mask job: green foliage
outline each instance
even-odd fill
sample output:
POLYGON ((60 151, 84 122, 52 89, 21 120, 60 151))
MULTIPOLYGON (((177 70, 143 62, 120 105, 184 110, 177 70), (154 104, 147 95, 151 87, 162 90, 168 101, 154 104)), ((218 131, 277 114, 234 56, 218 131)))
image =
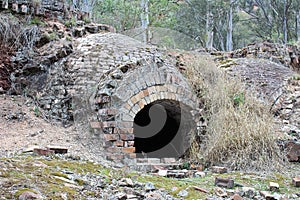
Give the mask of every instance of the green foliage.
POLYGON ((35 106, 33 110, 34 114, 38 117, 39 117, 41 113, 40 112, 39 108, 35 106))
POLYGON ((244 92, 242 92, 235 94, 233 97, 233 102, 235 107, 237 107, 241 105, 245 104, 245 96, 244 92))
MULTIPOLYGON (((140 19, 142 11, 140 3, 141 3, 141 0, 132 0, 128 1, 122 0, 108 0, 104 1, 97 1, 93 9, 93 15, 97 22, 98 21, 111 25, 115 27, 117 31, 123 31, 135 28, 139 28, 141 25, 141 19, 140 19)), ((176 15, 179 6, 173 2, 168 0, 149 0, 149 25, 151 26, 160 27, 173 28, 177 22, 176 15)))
POLYGON ((117 31, 123 31, 129 29, 131 29, 135 27, 140 26, 139 20, 141 11, 139 4, 139 1, 133 0, 135 1, 115 0, 107 0, 103 1, 97 1, 93 9, 94 17, 95 21, 101 21, 99 22, 111 25, 115 27, 117 31))
POLYGON ((42 26, 46 24, 38 17, 35 17, 31 19, 30 22, 31 25, 42 25, 42 26))
POLYGON ((76 24, 76 19, 77 18, 73 17, 72 18, 66 21, 65 22, 65 26, 70 27, 68 28, 75 26, 76 24))

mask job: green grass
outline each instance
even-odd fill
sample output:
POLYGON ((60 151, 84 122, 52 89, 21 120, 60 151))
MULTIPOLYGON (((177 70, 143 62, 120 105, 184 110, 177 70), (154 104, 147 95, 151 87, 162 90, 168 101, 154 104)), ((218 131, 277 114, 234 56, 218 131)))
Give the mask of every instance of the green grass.
POLYGON ((130 178, 135 182, 145 183, 149 182, 153 183, 156 189, 164 188, 169 193, 175 197, 180 198, 176 195, 182 190, 187 190, 190 194, 183 199, 193 200, 194 199, 204 199, 209 195, 214 195, 214 185, 215 177, 232 178, 235 182, 247 187, 252 187, 258 190, 268 190, 268 185, 270 181, 279 183, 280 187, 279 193, 284 194, 293 194, 297 193, 299 189, 291 185, 292 176, 276 173, 264 176, 259 174, 251 173, 232 172, 225 174, 215 174, 208 172, 206 176, 202 178, 186 178, 182 179, 168 178, 146 174, 139 172, 129 172, 125 169, 121 169, 117 170, 106 168, 98 164, 86 161, 70 161, 52 157, 45 158, 29 156, 21 156, 16 158, 6 159, 0 159, 1 166, 0 171, 0 176, 2 183, 0 195, 10 199, 16 198, 25 191, 30 191, 41 194, 48 199, 61 199, 60 194, 65 193, 69 199, 76 199, 76 197, 84 195, 92 197, 96 195, 95 191, 86 190, 82 193, 80 186, 86 184, 85 180, 80 178, 75 179, 76 187, 70 187, 66 186, 64 181, 55 178, 56 176, 68 178, 64 171, 68 171, 73 173, 80 177, 88 174, 102 177, 101 180, 107 183, 111 183, 113 179, 118 180, 125 177, 130 178), (192 186, 196 186, 208 190, 208 194, 203 193, 195 190, 192 186), (14 187, 15 194, 9 192, 14 187))

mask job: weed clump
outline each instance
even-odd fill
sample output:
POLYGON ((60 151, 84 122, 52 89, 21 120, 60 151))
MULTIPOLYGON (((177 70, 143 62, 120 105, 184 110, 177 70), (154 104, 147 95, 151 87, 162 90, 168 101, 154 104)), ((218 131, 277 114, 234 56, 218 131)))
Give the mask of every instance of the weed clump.
POLYGON ((195 160, 204 162, 208 165, 224 165, 234 170, 258 170, 260 171, 273 170, 282 165, 283 158, 278 147, 275 142, 274 129, 274 118, 265 105, 248 92, 245 91, 244 86, 240 80, 228 76, 225 72, 218 69, 213 61, 207 56, 197 55, 191 62, 190 60, 186 71, 186 75, 194 90, 202 102, 204 110, 202 114, 207 124, 205 129, 202 133, 198 133, 196 142, 192 146, 190 153, 190 158, 195 160))

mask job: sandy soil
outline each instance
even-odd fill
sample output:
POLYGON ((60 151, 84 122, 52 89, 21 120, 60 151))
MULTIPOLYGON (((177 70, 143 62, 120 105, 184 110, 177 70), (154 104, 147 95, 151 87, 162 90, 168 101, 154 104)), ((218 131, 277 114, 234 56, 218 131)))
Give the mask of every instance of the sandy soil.
POLYGON ((43 147, 52 146, 59 146, 68 148, 69 155, 78 156, 83 159, 87 159, 93 161, 101 162, 103 161, 98 155, 96 142, 98 142, 91 134, 85 133, 74 125, 67 127, 68 128, 63 127, 61 123, 50 123, 43 119, 42 115, 37 116, 38 112, 33 103, 29 98, 18 96, 0 95, 0 157, 6 157, 21 153, 25 150, 32 148, 35 146, 43 147))

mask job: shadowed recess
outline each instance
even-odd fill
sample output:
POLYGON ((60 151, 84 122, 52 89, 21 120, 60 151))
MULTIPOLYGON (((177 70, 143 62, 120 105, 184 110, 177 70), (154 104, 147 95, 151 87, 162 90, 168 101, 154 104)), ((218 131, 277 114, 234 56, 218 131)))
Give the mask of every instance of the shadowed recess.
POLYGON ((142 158, 164 158, 175 157, 177 158, 183 155, 184 149, 185 139, 191 127, 184 122, 189 119, 192 116, 190 116, 185 119, 183 117, 184 111, 181 106, 179 102, 171 100, 159 100, 147 105, 135 116, 134 123, 135 145, 136 149, 137 157, 142 158))

